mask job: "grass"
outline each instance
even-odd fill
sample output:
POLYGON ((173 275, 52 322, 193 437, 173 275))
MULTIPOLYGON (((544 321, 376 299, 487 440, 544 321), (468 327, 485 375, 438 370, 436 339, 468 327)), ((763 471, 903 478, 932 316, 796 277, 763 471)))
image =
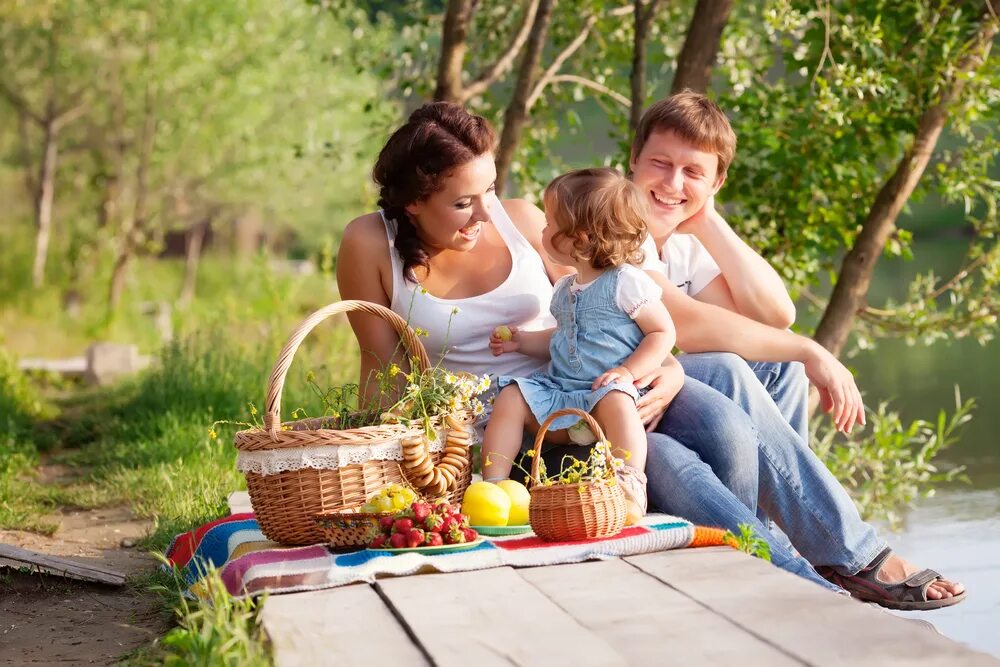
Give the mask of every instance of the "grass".
MULTIPOLYGON (((209 429, 215 420, 249 421, 250 403, 262 408, 266 379, 291 322, 274 320, 266 327, 253 327, 251 334, 229 323, 211 326, 163 348, 153 366, 141 375, 112 388, 60 390, 50 400, 18 369, 11 354, 0 351, 0 414, 5 415, 0 436, 0 527, 51 533, 55 527, 43 517, 61 506, 93 507, 126 504, 139 516, 153 520, 154 529, 141 546, 155 552, 163 552, 174 535, 226 514, 226 495, 246 486, 235 466, 236 449, 230 444, 237 425, 220 426, 218 439, 209 438, 209 429), (40 484, 36 472, 41 462, 66 465, 84 474, 70 483, 59 485, 40 484)), ((252 602, 232 601, 221 587, 208 583, 209 599, 199 605, 181 597, 184 581, 158 575, 138 584, 162 599, 176 613, 178 626, 154 645, 128 656, 126 664, 205 664, 244 665, 267 664, 267 655, 256 628, 258 607, 252 602)), ((316 329, 299 351, 286 381, 284 417, 300 406, 313 415, 323 410, 303 378, 309 370, 333 384, 355 380, 358 372, 356 345, 349 327, 342 323, 316 329)))

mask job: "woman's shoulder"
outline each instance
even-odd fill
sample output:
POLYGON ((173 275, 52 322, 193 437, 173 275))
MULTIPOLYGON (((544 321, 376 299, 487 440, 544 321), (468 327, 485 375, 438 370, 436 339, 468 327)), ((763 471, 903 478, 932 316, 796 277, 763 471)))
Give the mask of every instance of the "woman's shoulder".
POLYGON ((538 235, 539 241, 541 232, 545 224, 544 213, 533 203, 524 199, 506 199, 501 201, 501 205, 517 229, 528 239, 538 235))
POLYGON ((380 249, 385 247, 387 240, 385 227, 380 212, 372 212, 355 218, 348 223, 344 230, 341 242, 341 247, 347 246, 353 250, 358 251, 380 249))

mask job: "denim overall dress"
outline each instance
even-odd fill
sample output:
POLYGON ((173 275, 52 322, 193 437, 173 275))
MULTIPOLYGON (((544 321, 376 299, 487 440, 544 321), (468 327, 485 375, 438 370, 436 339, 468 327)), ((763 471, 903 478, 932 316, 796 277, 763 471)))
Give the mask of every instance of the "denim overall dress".
MULTIPOLYGON (((583 290, 573 293, 569 287, 576 281, 574 276, 563 278, 556 284, 549 309, 558 323, 550 343, 550 363, 547 370, 537 372, 526 378, 503 376, 499 377, 499 387, 515 382, 538 422, 543 422, 551 413, 564 408, 576 408, 589 413, 600 399, 612 391, 621 391, 635 398, 639 395, 632 384, 613 383, 595 390, 591 389, 593 381, 606 371, 622 364, 638 347, 644 337, 641 329, 616 303, 617 288, 623 269, 619 267, 608 270, 583 290)), ((567 429, 580 419, 569 414, 558 419, 549 427, 553 430, 567 429)))

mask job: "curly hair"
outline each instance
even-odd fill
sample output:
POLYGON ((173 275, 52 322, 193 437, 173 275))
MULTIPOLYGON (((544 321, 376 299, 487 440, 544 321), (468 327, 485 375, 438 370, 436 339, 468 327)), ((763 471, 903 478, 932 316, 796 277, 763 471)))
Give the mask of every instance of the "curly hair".
POLYGON ((407 122, 390 136, 380 153, 373 169, 373 179, 379 187, 378 206, 382 208, 387 219, 395 220, 398 227, 394 245, 403 261, 403 275, 415 283, 414 267, 429 268, 429 257, 405 208, 409 204, 425 199, 444 187, 444 180, 452 170, 492 151, 496 144, 496 133, 486 119, 470 113, 458 104, 446 102, 436 102, 421 106, 410 115, 407 122))
POLYGON ((640 264, 643 260, 642 244, 647 235, 646 219, 650 213, 648 205, 638 188, 618 171, 611 168, 590 168, 571 171, 555 178, 544 190, 545 214, 559 227, 552 240, 567 238, 572 242, 572 256, 579 261, 588 261, 593 268, 601 269, 629 264, 640 264))

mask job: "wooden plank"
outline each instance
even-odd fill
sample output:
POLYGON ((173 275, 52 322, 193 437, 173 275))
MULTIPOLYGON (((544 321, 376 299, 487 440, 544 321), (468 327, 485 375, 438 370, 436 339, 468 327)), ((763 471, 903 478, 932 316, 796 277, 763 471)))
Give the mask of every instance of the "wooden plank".
POLYGON ((83 356, 63 359, 26 358, 19 360, 18 365, 20 370, 25 371, 38 371, 49 372, 67 375, 83 375, 87 369, 87 360, 83 356))
POLYGON ((553 566, 516 570, 519 575, 544 593, 560 607, 623 654, 631 665, 718 665, 728 667, 735 664, 766 665, 778 667, 804 664, 631 565, 616 559, 577 564, 553 566))
POLYGON ((357 584, 333 589, 273 596, 266 598, 262 612, 262 626, 271 643, 275 664, 279 667, 307 667, 327 665, 429 665, 419 648, 414 644, 375 590, 369 584, 357 584))
POLYGON ((122 573, 111 569, 41 553, 6 544, 0 543, 0 558, 35 566, 53 574, 75 578, 115 586, 123 586, 126 581, 126 576, 122 573))
POLYGON ((435 664, 444 667, 532 665, 626 665, 626 659, 605 641, 583 626, 510 568, 497 568, 489 570, 383 579, 376 583, 424 647, 435 664))
POLYGON ((684 550, 630 557, 625 560, 701 603, 712 610, 803 661, 816 666, 902 665, 954 667, 977 666, 999 667, 1000 660, 972 650, 918 625, 847 597, 830 593, 811 583, 764 562, 732 550, 684 550))

